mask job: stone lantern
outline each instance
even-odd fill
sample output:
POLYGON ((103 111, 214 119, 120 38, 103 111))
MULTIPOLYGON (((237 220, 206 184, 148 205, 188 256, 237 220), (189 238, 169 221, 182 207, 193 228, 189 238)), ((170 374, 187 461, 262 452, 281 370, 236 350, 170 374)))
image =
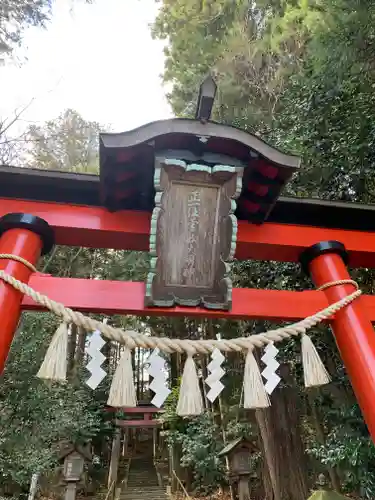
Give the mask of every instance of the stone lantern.
POLYGON ((84 470, 85 461, 91 461, 92 457, 91 452, 88 446, 76 446, 69 444, 62 448, 60 455, 60 460, 63 461, 63 479, 66 484, 65 496, 65 500, 75 500, 78 481, 80 481, 84 470))
POLYGON ((239 500, 250 500, 249 481, 252 474, 252 471, 250 463, 251 453, 257 450, 256 449, 255 445, 250 441, 243 437, 227 444, 223 450, 219 453, 219 457, 225 457, 227 466, 227 472, 230 484, 236 484, 238 488, 238 492, 239 500))

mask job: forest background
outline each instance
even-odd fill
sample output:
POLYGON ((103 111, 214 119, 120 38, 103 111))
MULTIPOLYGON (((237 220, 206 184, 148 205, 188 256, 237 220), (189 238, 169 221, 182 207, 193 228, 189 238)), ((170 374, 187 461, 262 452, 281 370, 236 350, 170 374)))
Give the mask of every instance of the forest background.
MULTIPOLYGON (((162 0, 158 17, 152 27, 153 37, 167 40, 164 79, 171 89, 168 98, 176 116, 192 116, 199 85, 208 72, 214 76, 219 87, 213 119, 243 128, 285 151, 302 156, 303 167, 283 193, 291 196, 373 203, 375 194, 374 163, 375 122, 373 118, 375 99, 375 2, 364 0, 274 0, 270 1, 220 0, 162 0)), ((219 405, 208 405, 205 415, 190 422, 179 422, 174 413, 174 402, 178 388, 179 366, 171 366, 171 381, 176 388, 168 406, 166 417, 170 424, 169 443, 180 448, 182 464, 191 471, 191 489, 200 494, 214 491, 225 483, 223 465, 216 457, 224 441, 245 433, 259 442, 259 452, 254 455, 254 467, 260 487, 267 500, 300 500, 307 497, 322 472, 333 488, 361 499, 375 499, 375 452, 329 330, 324 328, 315 331, 315 340, 334 381, 322 390, 308 393, 302 388, 298 348, 292 341, 283 345, 283 384, 272 396, 272 411, 243 412, 238 406, 243 360, 237 357, 227 359, 225 389, 219 405)), ((94 393, 83 385, 85 334, 75 330, 70 338, 69 385, 48 387, 34 377, 57 323, 49 314, 24 314, 3 378, 0 379, 0 493, 21 497, 27 491, 31 474, 40 471, 45 475, 56 467, 56 444, 64 440, 92 440, 98 457, 105 464, 113 429, 102 413, 108 381, 94 393)), ((32 126, 20 137, 12 137, 13 118, 0 120, 0 164, 13 164, 27 157, 24 167, 92 173, 98 172, 98 134, 104 125, 86 120, 73 110, 66 110, 61 116, 41 126, 32 126)), ((78 248, 57 247, 39 268, 53 275, 142 281, 147 270, 147 258, 144 254, 78 248)), ((113 323, 162 334, 193 338, 200 327, 201 335, 231 337, 241 332, 252 333, 271 326, 262 322, 196 322, 158 318, 139 321, 135 318, 115 317, 113 323)), ((234 263, 235 286, 299 290, 312 285, 296 265, 251 261, 234 263)), ((49 2, 42 0, 27 0, 23 9, 16 0, 8 0, 0 6, 0 21, 12 19, 19 30, 7 33, 5 23, 0 22, 0 49, 10 52, 15 43, 21 42, 23 29, 29 24, 48 24, 49 2)), ((368 268, 352 274, 366 293, 373 293, 374 272, 368 268)), ((110 372, 115 361, 117 350, 112 346, 108 352, 110 372)), ((92 477, 100 476, 99 470, 92 470, 92 477)), ((138 360, 148 353, 138 353, 138 360)))

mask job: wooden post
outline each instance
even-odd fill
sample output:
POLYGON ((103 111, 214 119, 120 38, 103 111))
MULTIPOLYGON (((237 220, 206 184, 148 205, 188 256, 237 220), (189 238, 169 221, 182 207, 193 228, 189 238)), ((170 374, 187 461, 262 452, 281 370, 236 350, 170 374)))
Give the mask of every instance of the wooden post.
MULTIPOLYGON (((117 482, 118 469, 120 453, 121 449, 121 429, 117 428, 113 439, 112 446, 109 471, 108 480, 108 488, 111 488, 113 482, 117 482)), ((112 489, 115 491, 115 488, 112 489)))
POLYGON ((125 428, 123 434, 122 452, 122 456, 125 458, 127 458, 128 454, 128 449, 129 439, 130 435, 129 428, 125 428))
POLYGON ((157 439, 158 435, 158 431, 157 427, 154 427, 153 430, 153 460, 155 461, 157 457, 158 444, 157 439))
POLYGON ((177 480, 174 473, 173 474, 174 468, 174 449, 175 445, 173 445, 169 447, 169 466, 170 472, 169 474, 171 482, 170 487, 171 491, 171 495, 172 494, 176 493, 177 489, 177 480))
POLYGON ((34 500, 34 498, 36 494, 38 484, 39 474, 39 473, 32 474, 28 498, 28 500, 34 500))

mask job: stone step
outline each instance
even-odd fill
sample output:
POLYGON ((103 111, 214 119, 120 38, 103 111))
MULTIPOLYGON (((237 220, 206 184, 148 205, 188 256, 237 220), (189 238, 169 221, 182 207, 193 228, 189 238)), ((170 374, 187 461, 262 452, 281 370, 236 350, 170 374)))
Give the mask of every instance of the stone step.
POLYGON ((165 494, 163 495, 148 495, 150 496, 138 494, 140 495, 122 495, 119 500, 168 500, 169 497, 165 494))
POLYGON ((145 494, 132 495, 130 494, 120 496, 120 500, 166 500, 169 498, 166 494, 160 495, 150 495, 145 493, 145 494))
POLYGON ((155 478, 155 479, 157 478, 156 473, 155 471, 150 471, 150 473, 146 474, 137 474, 130 472, 129 475, 129 479, 133 478, 139 480, 151 480, 155 478))
POLYGON ((157 482, 157 476, 155 472, 156 471, 152 471, 152 475, 151 473, 147 474, 142 474, 136 475, 130 472, 129 475, 128 479, 128 483, 131 482, 140 482, 140 484, 144 484, 144 481, 148 481, 157 482))
POLYGON ((153 480, 157 478, 155 471, 152 471, 152 473, 146 474, 143 475, 143 474, 136 475, 130 472, 129 475, 129 480, 131 479, 143 481, 144 480, 153 480))
POLYGON ((142 472, 137 472, 130 470, 128 474, 135 478, 149 478, 156 477, 156 473, 155 469, 153 470, 142 472))
POLYGON ((151 499, 157 497, 161 497, 165 498, 166 494, 165 489, 161 492, 157 492, 149 491, 146 489, 142 491, 133 492, 132 490, 126 490, 126 491, 122 493, 120 498, 129 498, 133 499, 133 497, 140 497, 147 498, 151 499))
POLYGON ((147 480, 141 481, 143 482, 136 481, 132 481, 128 480, 127 483, 127 487, 130 488, 136 488, 144 486, 147 487, 156 487, 160 486, 156 480, 155 481, 151 481, 146 479, 147 480))
POLYGON ((130 466, 129 473, 125 490, 121 493, 120 500, 166 500, 168 499, 165 488, 161 487, 158 482, 158 478, 154 464, 151 460, 136 459, 131 461, 130 466))
POLYGON ((129 473, 130 473, 135 476, 140 476, 155 475, 156 473, 155 468, 151 468, 146 470, 137 470, 130 468, 129 473))
POLYGON ((131 494, 133 493, 125 493, 120 496, 120 500, 167 500, 168 497, 166 493, 161 494, 149 493, 145 493, 139 493, 136 495, 131 494))
POLYGON ((168 498, 167 494, 165 493, 161 495, 157 494, 149 494, 145 492, 146 493, 140 493, 136 495, 134 495, 130 493, 122 495, 121 494, 120 500, 167 500, 168 498))
POLYGON ((141 492, 145 491, 154 492, 165 492, 166 490, 164 487, 156 486, 143 485, 145 486, 138 485, 140 486, 129 488, 128 488, 124 491, 126 492, 131 490, 133 492, 141 492))
POLYGON ((149 487, 145 488, 135 488, 127 489, 120 495, 120 500, 167 500, 168 498, 165 489, 159 487, 152 488, 149 487))
MULTIPOLYGON (((148 487, 150 487, 148 486, 156 488, 159 486, 157 482, 144 481, 143 484, 148 487)), ((141 488, 142 486, 139 484, 141 483, 127 483, 127 489, 137 488, 141 488)))
POLYGON ((166 496, 166 492, 165 490, 159 491, 157 491, 146 489, 139 491, 134 491, 130 489, 126 489, 121 495, 121 497, 130 498, 128 497, 132 498, 134 496, 142 496, 145 498, 150 498, 158 496, 159 497, 164 497, 166 496))

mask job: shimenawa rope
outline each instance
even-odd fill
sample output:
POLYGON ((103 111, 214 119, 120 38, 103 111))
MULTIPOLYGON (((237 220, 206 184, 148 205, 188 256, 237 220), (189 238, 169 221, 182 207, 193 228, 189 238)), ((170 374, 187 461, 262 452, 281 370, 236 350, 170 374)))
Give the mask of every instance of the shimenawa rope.
MULTIPOLYGON (((66 380, 66 366, 68 335, 68 324, 72 323, 89 331, 99 330, 106 338, 124 344, 125 348, 112 381, 108 404, 116 407, 135 406, 136 402, 130 351, 136 347, 159 349, 167 353, 186 352, 188 356, 182 378, 177 413, 181 416, 188 416, 200 414, 203 408, 197 372, 193 358, 194 354, 209 354, 215 349, 225 352, 238 352, 245 351, 246 355, 243 386, 244 390, 244 408, 264 408, 271 404, 265 389, 262 378, 253 350, 291 337, 301 335, 302 356, 305 383, 306 387, 317 386, 329 383, 330 378, 310 338, 306 334, 307 330, 327 319, 359 297, 361 293, 356 282, 351 280, 341 280, 326 284, 319 289, 322 290, 334 285, 349 284, 355 287, 356 291, 313 315, 293 324, 251 336, 231 339, 213 340, 172 339, 164 337, 152 337, 133 331, 125 331, 93 319, 79 312, 74 311, 38 292, 0 269, 0 278, 7 283, 39 304, 62 318, 63 322, 55 333, 37 376, 46 379, 62 381, 66 380)), ((0 258, 11 259, 23 263, 31 270, 35 270, 34 266, 22 258, 8 254, 0 254, 0 258)))
POLYGON ((37 270, 35 267, 35 266, 25 259, 19 256, 11 254, 2 253, 1 255, 0 253, 0 259, 14 260, 23 264, 27 267, 33 272, 37 272, 37 270))
POLYGON ((192 355, 197 353, 208 354, 216 348, 223 352, 239 351, 263 347, 272 342, 278 342, 290 337, 300 335, 327 319, 359 297, 361 293, 356 282, 351 280, 342 280, 329 284, 330 286, 342 284, 350 284, 356 287, 356 291, 324 309, 296 323, 262 333, 240 338, 218 340, 212 339, 197 340, 183 339, 172 339, 165 337, 157 337, 147 336, 134 331, 127 331, 104 324, 79 312, 72 310, 40 293, 0 269, 0 278, 22 293, 31 298, 36 302, 62 318, 67 323, 72 323, 89 331, 99 330, 107 338, 125 345, 130 349, 137 347, 148 348, 158 348, 163 351, 169 353, 177 352, 181 353, 186 352, 192 355))

